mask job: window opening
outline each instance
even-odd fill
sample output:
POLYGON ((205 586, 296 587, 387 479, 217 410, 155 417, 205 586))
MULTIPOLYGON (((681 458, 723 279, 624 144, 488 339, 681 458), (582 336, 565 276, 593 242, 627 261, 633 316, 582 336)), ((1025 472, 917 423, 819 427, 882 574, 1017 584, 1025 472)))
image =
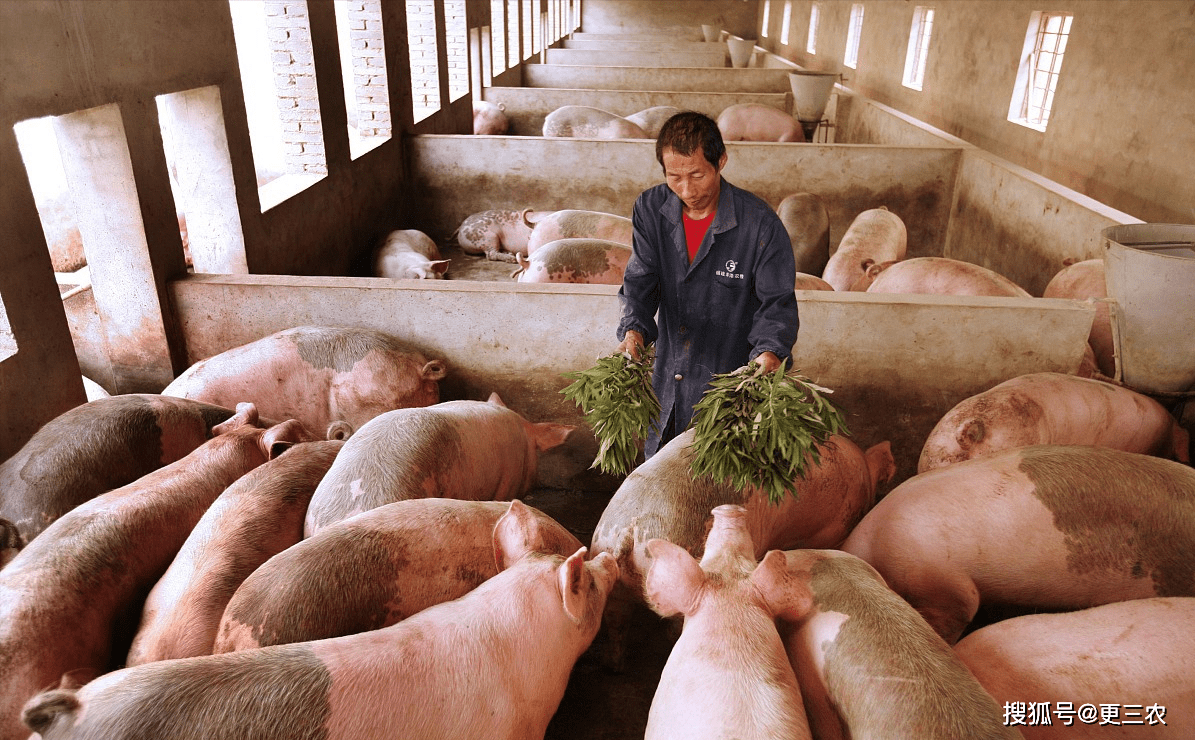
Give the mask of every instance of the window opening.
POLYGON ((309 26, 305 0, 229 0, 251 143, 262 211, 267 210, 326 176, 327 169, 309 26))
POLYGON ((88 281, 85 256, 80 233, 51 117, 44 117, 20 122, 13 126, 56 276, 63 292, 88 281))
POLYGON ((351 158, 355 159, 391 138, 392 127, 381 18, 380 0, 335 0, 334 5, 346 107, 351 158))
POLYGON ((770 13, 771 0, 765 0, 763 7, 760 34, 761 38, 768 38, 768 32, 770 13))
POLYGON ((507 0, 507 16, 508 42, 507 46, 509 63, 508 68, 516 68, 521 60, 519 46, 520 40, 519 25, 520 15, 519 0, 507 0))
POLYGON ((1072 14, 1058 13, 1034 12, 1031 17, 1007 120, 1044 132, 1048 124, 1064 54, 1073 18, 1072 14))
POLYGON ((493 64, 494 76, 507 69, 506 46, 506 27, 504 18, 505 0, 491 0, 491 17, 493 64))
POLYGON ((534 47, 533 36, 534 19, 532 13, 532 7, 529 0, 521 0, 522 14, 522 26, 523 60, 529 59, 535 51, 534 47))
POLYGON ((15 337, 11 331, 11 327, 4 304, 2 296, 0 296, 0 362, 18 352, 18 348, 15 337))
POLYGON ((429 117, 440 109, 438 52, 434 0, 406 0, 407 26, 413 113, 413 121, 417 123, 429 117))
POLYGON ((443 0, 443 7, 445 23, 449 98, 450 102, 457 100, 470 91, 469 77, 468 38, 466 22, 465 0, 443 0))
POLYGON ((783 45, 789 45, 789 40, 792 5, 791 0, 785 0, 782 16, 782 20, 780 42, 783 45))
POLYGON ((921 90, 923 85, 928 51, 932 31, 935 9, 927 6, 916 6, 914 13, 907 53, 903 84, 913 89, 921 90))
POLYGON ((857 67, 858 51, 864 14, 864 7, 862 3, 854 3, 851 8, 844 64, 853 69, 857 67))
POLYGON ((811 6, 810 15, 810 21, 806 51, 810 54, 816 54, 816 40, 820 16, 820 5, 816 3, 811 6))

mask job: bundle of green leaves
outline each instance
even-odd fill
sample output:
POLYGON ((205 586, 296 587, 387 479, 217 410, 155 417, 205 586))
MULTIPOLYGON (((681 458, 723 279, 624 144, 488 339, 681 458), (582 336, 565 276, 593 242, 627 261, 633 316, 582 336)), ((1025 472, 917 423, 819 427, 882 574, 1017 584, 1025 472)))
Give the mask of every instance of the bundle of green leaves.
POLYGON ((831 394, 831 390, 814 384, 794 370, 786 372, 783 366, 771 373, 756 375, 757 366, 753 363, 728 373, 714 375, 702 399, 694 408, 694 458, 690 468, 695 478, 706 475, 717 481, 728 481, 740 491, 752 485, 765 491, 773 504, 780 504, 786 492, 797 497, 797 481, 805 476, 810 463, 817 465, 820 460, 817 447, 834 434, 848 434, 841 412, 822 394, 831 394))
POLYGON ((660 414, 660 404, 651 387, 654 345, 648 345, 640 354, 640 360, 633 360, 627 353, 618 353, 599 359, 596 365, 588 370, 562 374, 565 378, 575 381, 560 391, 564 396, 579 406, 599 443, 599 450, 591 468, 599 468, 602 472, 617 475, 625 475, 632 470, 638 457, 640 445, 660 414))

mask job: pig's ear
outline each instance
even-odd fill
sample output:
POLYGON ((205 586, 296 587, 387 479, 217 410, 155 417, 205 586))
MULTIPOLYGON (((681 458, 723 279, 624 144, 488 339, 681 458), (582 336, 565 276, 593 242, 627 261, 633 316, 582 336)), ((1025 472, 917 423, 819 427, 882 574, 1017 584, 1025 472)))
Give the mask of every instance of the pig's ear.
POLYGON ((668 540, 651 539, 645 547, 650 560, 645 579, 645 591, 649 606, 660 616, 667 617, 680 613, 686 616, 694 611, 698 603, 701 590, 705 582, 705 574, 689 552, 668 540))
POLYGON ((577 552, 567 558, 558 571, 564 611, 575 624, 581 624, 584 617, 588 599, 589 583, 592 579, 592 575, 585 569, 585 557, 587 553, 587 548, 582 546, 577 552))
POLYGON ((271 427, 261 436, 261 445, 268 459, 273 460, 295 444, 307 439, 311 436, 299 421, 291 419, 271 427))
POLYGON ((441 360, 432 360, 425 364, 421 370, 421 376, 423 380, 433 380, 437 381, 443 379, 447 373, 446 364, 441 360))
POLYGON ((571 433, 576 427, 572 426, 546 422, 532 424, 532 434, 538 451, 543 452, 563 444, 571 433))
POLYGON ((495 405, 503 408, 507 408, 506 404, 503 401, 497 392, 492 392, 488 398, 487 403, 495 405))
POLYGON ((508 511, 501 516, 496 523, 493 532, 493 546, 495 562, 499 571, 505 570, 534 549, 533 544, 538 538, 538 521, 529 508, 518 500, 512 500, 508 511))
POLYGON ((217 425, 213 426, 211 432, 212 436, 223 434, 245 425, 257 425, 259 417, 258 411, 254 403, 250 402, 241 402, 237 404, 235 414, 227 420, 217 425))
POLYGON ((774 617, 778 617, 790 621, 798 621, 809 612, 813 604, 812 593, 806 580, 789 570, 785 553, 776 549, 768 552, 750 576, 751 581, 758 591, 774 617))
POLYGON ((346 440, 353 434, 354 430, 352 426, 347 421, 341 420, 334 420, 328 425, 325 436, 325 440, 346 440))
POLYGON ((450 262, 452 260, 439 260, 429 262, 433 274, 444 275, 449 268, 450 262))

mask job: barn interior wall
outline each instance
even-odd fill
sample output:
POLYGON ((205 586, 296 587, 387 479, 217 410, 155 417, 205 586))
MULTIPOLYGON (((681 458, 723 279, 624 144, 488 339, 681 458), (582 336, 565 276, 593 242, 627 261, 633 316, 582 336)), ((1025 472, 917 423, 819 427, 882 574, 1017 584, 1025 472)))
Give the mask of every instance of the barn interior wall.
MULTIPOLYGON (((805 52, 812 0, 793 0, 787 46, 780 44, 783 1, 770 0, 768 34, 756 43, 778 55, 812 69, 842 71, 847 87, 1145 222, 1195 223, 1195 167, 1189 153, 1195 149, 1195 90, 1187 76, 1195 63, 1195 3, 1165 0, 1062 0, 1045 4, 1034 0, 941 0, 937 2, 922 91, 901 85, 909 33, 917 3, 866 0, 856 70, 842 66, 852 1, 819 0, 820 17, 816 55, 805 52), (1048 127, 1043 133, 1006 120, 1030 15, 1033 11, 1067 12, 1074 16, 1048 127)), ((596 5, 620 6, 613 0, 589 0, 587 12, 596 5)), ((757 35, 767 0, 760 0, 758 22, 750 35, 757 35)))

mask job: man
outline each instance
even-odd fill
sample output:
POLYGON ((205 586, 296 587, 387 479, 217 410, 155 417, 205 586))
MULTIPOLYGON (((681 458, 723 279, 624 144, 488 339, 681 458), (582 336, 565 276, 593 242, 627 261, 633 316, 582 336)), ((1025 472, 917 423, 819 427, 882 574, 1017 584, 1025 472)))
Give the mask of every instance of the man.
POLYGON ((788 233, 771 207, 756 196, 725 181, 720 175, 728 156, 716 122, 703 114, 685 111, 667 120, 656 141, 656 155, 667 181, 640 194, 633 209, 633 251, 620 289, 621 317, 618 328, 619 350, 638 358, 645 343, 657 342, 652 386, 661 404, 661 417, 644 445, 647 458, 689 426, 695 405, 704 393, 712 374, 728 372, 755 360, 760 374, 776 370, 789 356, 798 331, 797 305, 794 293, 795 265, 788 233))

